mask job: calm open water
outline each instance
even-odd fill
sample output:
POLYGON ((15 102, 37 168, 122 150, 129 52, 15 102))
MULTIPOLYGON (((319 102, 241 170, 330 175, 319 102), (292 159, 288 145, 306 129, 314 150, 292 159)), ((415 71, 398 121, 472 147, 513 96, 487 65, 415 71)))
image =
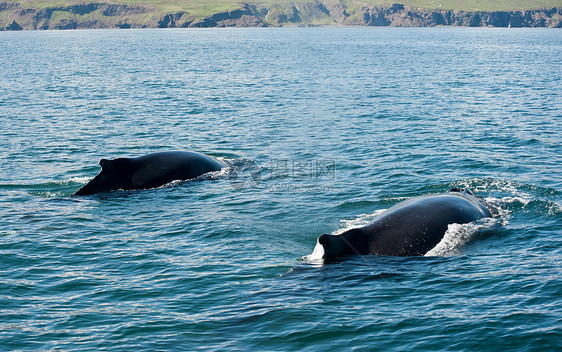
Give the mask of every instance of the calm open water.
POLYGON ((438 350, 558 350, 562 344, 562 31, 537 29, 403 28, 302 28, 294 29, 125 30, 22 32, 0 32, 0 349, 29 351, 234 350, 276 351, 377 350, 433 351, 438 350), (303 258, 312 252, 318 236, 366 223, 380 211, 412 196, 446 191, 452 187, 468 187, 491 204, 496 218, 481 224, 451 228, 444 243, 423 258, 362 257, 325 265, 303 258), (191 150, 207 153, 230 164, 226 171, 192 182, 178 182, 153 190, 110 193, 87 197, 69 196, 99 172, 98 159, 140 155, 164 150, 191 150))

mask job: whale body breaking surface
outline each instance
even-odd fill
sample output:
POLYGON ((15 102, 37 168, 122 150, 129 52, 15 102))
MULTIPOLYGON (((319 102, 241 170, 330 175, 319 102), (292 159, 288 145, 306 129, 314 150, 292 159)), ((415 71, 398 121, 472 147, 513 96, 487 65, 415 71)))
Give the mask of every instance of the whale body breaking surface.
POLYGON ((381 213, 371 222, 364 226, 350 229, 338 235, 326 234, 319 237, 313 253, 306 258, 313 260, 322 259, 326 260, 353 255, 410 256, 420 256, 424 255, 434 248, 443 238, 452 224, 468 224, 483 218, 492 217, 489 209, 467 189, 453 189, 447 193, 419 196, 400 203, 381 213))
POLYGON ((102 169, 98 175, 77 191, 74 195, 88 195, 117 190, 131 190, 155 188, 177 180, 190 180, 214 171, 220 171, 225 165, 215 159, 201 153, 182 151, 170 151, 168 152, 158 152, 134 158, 119 158, 111 160, 102 159, 99 163, 102 169))

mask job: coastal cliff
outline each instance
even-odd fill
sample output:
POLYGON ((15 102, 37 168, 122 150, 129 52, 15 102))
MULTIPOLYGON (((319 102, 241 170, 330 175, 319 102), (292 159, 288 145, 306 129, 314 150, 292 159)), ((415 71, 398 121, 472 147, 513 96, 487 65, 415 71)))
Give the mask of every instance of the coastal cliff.
POLYGON ((323 1, 306 0, 298 2, 286 2, 267 6, 249 2, 227 11, 221 11, 205 16, 187 11, 165 11, 149 5, 133 5, 122 3, 100 2, 83 2, 61 6, 34 7, 18 2, 0 2, 0 30, 23 30, 109 28, 165 28, 210 27, 323 26, 381 26, 426 27, 436 26, 539 27, 562 28, 562 7, 524 10, 498 11, 470 11, 420 8, 399 4, 375 6, 354 0, 350 1, 330 0, 323 1))

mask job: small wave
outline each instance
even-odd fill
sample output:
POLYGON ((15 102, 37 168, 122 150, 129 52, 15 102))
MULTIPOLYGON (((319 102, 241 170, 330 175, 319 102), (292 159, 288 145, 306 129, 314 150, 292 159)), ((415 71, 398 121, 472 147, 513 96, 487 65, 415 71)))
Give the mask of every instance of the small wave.
POLYGON ((544 201, 543 204, 543 209, 545 209, 547 214, 553 216, 562 213, 562 205, 558 203, 551 201, 544 201))
POLYGON ((427 189, 431 191, 441 191, 445 189, 456 188, 468 188, 472 190, 476 196, 484 194, 492 195, 511 195, 515 197, 528 198, 547 196, 559 196, 560 192, 551 188, 545 188, 531 184, 521 183, 516 181, 499 179, 477 178, 471 178, 473 179, 468 179, 450 182, 428 186, 427 189))
POLYGON ((255 188, 260 186, 263 177, 262 174, 262 168, 254 159, 248 158, 244 158, 228 159, 224 158, 220 160, 228 166, 224 170, 224 175, 228 177, 230 184, 234 190, 243 191, 250 188, 255 188))
POLYGON ((508 225, 510 219, 514 213, 523 212, 533 212, 545 216, 551 216, 559 214, 562 210, 562 206, 560 202, 561 193, 557 190, 515 181, 498 179, 476 178, 429 186, 429 190, 446 189, 455 187, 472 189, 477 197, 483 197, 484 203, 488 206, 493 217, 501 219, 502 226, 508 225))
POLYGON ((33 196, 37 196, 45 198, 49 198, 67 196, 73 193, 78 185, 86 183, 91 178, 85 177, 75 177, 65 180, 60 180, 34 184, 18 184, 0 185, 0 189, 2 189, 11 192, 21 192, 29 194, 33 196))
POLYGON ((502 197, 487 197, 483 199, 490 211, 493 217, 500 220, 503 226, 507 226, 514 213, 523 212, 532 212, 546 217, 553 216, 562 213, 562 206, 558 203, 552 200, 539 198, 531 195, 509 195, 502 197))

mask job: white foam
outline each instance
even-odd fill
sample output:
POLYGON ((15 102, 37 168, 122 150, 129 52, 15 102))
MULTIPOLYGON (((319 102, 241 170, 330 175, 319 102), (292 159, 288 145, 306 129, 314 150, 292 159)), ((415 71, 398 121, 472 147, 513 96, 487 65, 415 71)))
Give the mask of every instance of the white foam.
POLYGON ((371 222, 378 216, 382 213, 388 209, 381 209, 369 214, 362 214, 357 217, 358 218, 346 220, 340 220, 340 228, 333 232, 332 234, 338 235, 349 230, 353 228, 361 227, 371 222))
POLYGON ((215 179, 220 178, 229 174, 231 170, 230 166, 225 166, 227 167, 223 167, 221 170, 217 171, 212 171, 205 174, 200 177, 203 177, 209 178, 211 179, 215 179))
POLYGON ((432 249, 425 254, 425 256, 443 256, 455 254, 459 248, 468 243, 478 231, 494 226, 497 220, 490 218, 485 218, 472 223, 462 224, 449 224, 446 233, 439 243, 432 249))
POLYGON ((484 200, 494 218, 499 220, 503 226, 507 226, 509 223, 509 217, 513 210, 509 208, 515 206, 517 207, 519 204, 524 207, 528 205, 533 199, 530 195, 523 194, 519 196, 508 196, 499 198, 495 197, 488 197, 484 200))
POLYGON ((87 177, 88 176, 84 177, 72 177, 67 181, 72 182, 83 184, 85 184, 91 180, 91 177, 87 177))
POLYGON ((215 158, 226 166, 222 168, 218 171, 214 171, 209 173, 212 177, 213 178, 217 178, 225 176, 227 176, 232 172, 233 168, 233 164, 231 160, 223 157, 217 157, 215 158))
POLYGON ((317 240, 316 245, 312 253, 309 255, 302 258, 303 260, 313 262, 320 262, 323 260, 324 254, 324 249, 322 245, 317 240))

